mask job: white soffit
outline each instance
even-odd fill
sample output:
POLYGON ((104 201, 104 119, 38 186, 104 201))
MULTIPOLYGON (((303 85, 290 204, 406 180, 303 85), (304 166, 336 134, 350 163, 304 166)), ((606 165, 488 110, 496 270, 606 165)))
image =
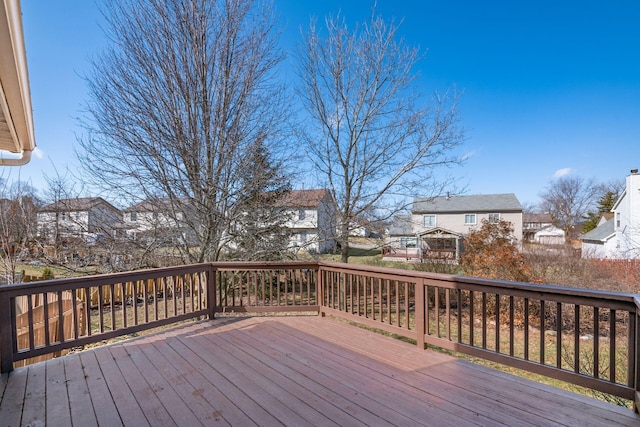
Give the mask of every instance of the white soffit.
POLYGON ((17 165, 27 163, 35 146, 33 119, 25 49, 19 0, 1 0, 0 7, 0 150, 22 154, 23 158, 0 158, 0 165, 17 165))

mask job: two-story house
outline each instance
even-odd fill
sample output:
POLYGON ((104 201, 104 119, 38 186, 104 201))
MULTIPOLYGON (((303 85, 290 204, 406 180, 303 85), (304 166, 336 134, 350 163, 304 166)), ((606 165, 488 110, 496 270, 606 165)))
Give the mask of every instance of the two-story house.
POLYGON ((608 221, 604 215, 598 226, 581 237, 582 243, 582 258, 635 259, 640 259, 640 175, 637 169, 633 169, 626 179, 626 187, 612 208, 613 217, 608 221))
POLYGON ((37 235, 50 243, 62 238, 81 238, 86 241, 98 235, 107 236, 113 236, 116 226, 121 220, 122 214, 120 210, 100 197, 89 197, 85 198, 79 198, 63 199, 45 206, 37 212, 37 235))
POLYGON ((563 230, 553 225, 552 216, 548 213, 523 213, 523 241, 526 242, 552 246, 557 245, 563 245, 565 242, 565 234, 563 230))
POLYGON ((336 243, 337 209, 335 201, 329 190, 325 189, 313 189, 309 190, 291 190, 278 204, 279 209, 288 219, 284 226, 291 232, 290 248, 301 249, 317 253, 325 253, 335 249, 336 243))
POLYGON ((464 196, 447 196, 431 198, 415 198, 410 218, 401 218, 402 224, 392 227, 395 231, 406 231, 406 235, 395 234, 387 236, 384 258, 392 259, 403 258, 414 260, 427 259, 458 260, 463 249, 463 239, 470 231, 480 227, 483 219, 490 221, 504 220, 512 224, 518 245, 522 241, 523 207, 513 193, 507 194, 472 195, 464 196))
POLYGON ((183 207, 172 206, 170 199, 148 199, 127 208, 123 211, 122 222, 121 228, 126 237, 133 240, 142 238, 157 241, 171 242, 177 239, 186 239, 187 235, 186 227, 184 222, 185 214, 183 207))

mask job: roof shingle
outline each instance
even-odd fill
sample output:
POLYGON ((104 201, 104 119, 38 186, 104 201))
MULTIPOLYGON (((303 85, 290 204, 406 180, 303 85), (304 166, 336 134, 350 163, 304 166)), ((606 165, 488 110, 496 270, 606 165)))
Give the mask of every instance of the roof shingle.
POLYGON ((451 213, 474 212, 521 212, 523 209, 521 204, 513 193, 505 194, 470 195, 446 197, 448 196, 437 197, 430 199, 422 199, 418 198, 414 199, 412 212, 416 214, 425 213, 451 213))

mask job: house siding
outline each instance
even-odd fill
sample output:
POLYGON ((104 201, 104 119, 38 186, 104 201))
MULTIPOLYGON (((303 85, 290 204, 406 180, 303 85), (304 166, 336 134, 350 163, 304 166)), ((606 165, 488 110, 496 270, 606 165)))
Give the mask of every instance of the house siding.
POLYGON ((613 209, 615 222, 618 214, 620 218, 620 224, 614 222, 617 242, 616 247, 612 254, 614 258, 631 259, 635 259, 640 258, 640 174, 633 173, 626 178, 626 189, 622 197, 613 209))
POLYGON ((607 222, 602 223, 602 219, 598 227, 583 236, 582 253, 582 258, 640 259, 640 176, 635 169, 626 179, 626 187, 612 209, 613 217, 608 223, 612 224, 613 232, 607 231, 603 236, 602 231, 607 222))
MULTIPOLYGON (((466 235, 482 226, 483 220, 490 220, 492 215, 499 214, 501 219, 512 224, 515 244, 521 247, 523 231, 523 216, 522 207, 514 194, 500 194, 465 196, 439 197, 432 199, 415 199, 411 216, 407 217, 395 217, 397 223, 392 226, 386 240, 387 250, 394 256, 403 255, 409 258, 421 257, 423 249, 427 251, 427 257, 432 249, 424 246, 425 238, 442 239, 446 245, 448 240, 455 239, 455 258, 459 259, 460 251, 464 245, 462 241, 466 235), (402 248, 400 243, 403 237, 417 237, 423 235, 418 241, 418 248, 402 248), (435 224, 431 226, 425 226, 424 216, 435 216, 435 224), (475 224, 465 224, 465 216, 470 214, 475 215, 475 224), (430 230, 438 232, 432 237, 428 237, 430 230)), ((449 247, 433 249, 434 253, 444 253, 449 251, 449 247)))
POLYGON ((56 238, 56 231, 60 237, 76 237, 87 238, 87 234, 98 233, 113 236, 114 228, 121 218, 121 211, 100 198, 96 199, 76 199, 62 200, 47 207, 42 211, 37 213, 37 225, 38 235, 51 241, 56 238))
POLYGON ((312 252, 325 253, 335 249, 336 231, 336 215, 337 209, 329 190, 296 190, 290 196, 288 205, 283 206, 282 213, 289 218, 285 225, 292 233, 290 244, 291 249, 305 249, 312 252), (295 203, 297 199, 306 200, 308 195, 317 194, 318 191, 323 191, 322 197, 311 206, 307 205, 301 206, 295 203))
MULTIPOLYGON (((479 229, 481 227, 483 219, 489 220, 489 212, 471 212, 439 213, 434 213, 431 215, 436 215, 436 227, 445 229, 465 235, 469 234, 471 231, 479 229), (476 214, 476 223, 472 225, 465 224, 465 214, 476 214)), ((520 242, 522 239, 522 212, 490 212, 492 213, 500 213, 501 219, 510 222, 514 229, 514 235, 520 242)), ((424 227, 423 217, 430 213, 420 213, 418 214, 412 214, 413 233, 419 233, 427 230, 431 227, 424 227)))
POLYGON ((582 258, 594 258, 599 259, 612 258, 616 258, 615 254, 616 252, 616 239, 611 239, 603 243, 585 242, 582 243, 582 258))

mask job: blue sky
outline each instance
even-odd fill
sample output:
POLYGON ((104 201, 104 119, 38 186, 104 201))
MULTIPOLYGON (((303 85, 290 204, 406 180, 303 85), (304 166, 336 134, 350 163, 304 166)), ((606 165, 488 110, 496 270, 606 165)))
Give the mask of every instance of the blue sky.
MULTIPOLYGON (((640 166, 640 2, 632 1, 526 1, 479 1, 377 0, 377 11, 387 18, 403 19, 400 33, 408 43, 419 46, 427 53, 420 65, 419 89, 428 96, 435 90, 442 91, 453 85, 465 93, 460 101, 460 112, 467 139, 462 151, 468 158, 464 166, 450 170, 468 194, 515 193, 522 203, 536 203, 539 194, 557 175, 570 174, 595 178, 601 181, 622 180, 629 170, 640 166)), ((55 2, 21 0, 37 143, 40 151, 26 167, 2 172, 4 178, 28 180, 37 188, 44 188, 43 172, 54 175, 54 164, 60 173, 78 168, 73 153, 76 137, 82 130, 77 121, 86 97, 86 86, 82 78, 88 71, 90 57, 100 52, 107 44, 100 27, 103 22, 96 5, 91 0, 70 0, 55 2)), ((311 14, 321 19, 328 13, 341 12, 349 22, 362 21, 370 15, 372 1, 329 1, 273 0, 284 27, 282 43, 284 49, 292 48, 298 38, 300 26, 307 26, 311 14)))

